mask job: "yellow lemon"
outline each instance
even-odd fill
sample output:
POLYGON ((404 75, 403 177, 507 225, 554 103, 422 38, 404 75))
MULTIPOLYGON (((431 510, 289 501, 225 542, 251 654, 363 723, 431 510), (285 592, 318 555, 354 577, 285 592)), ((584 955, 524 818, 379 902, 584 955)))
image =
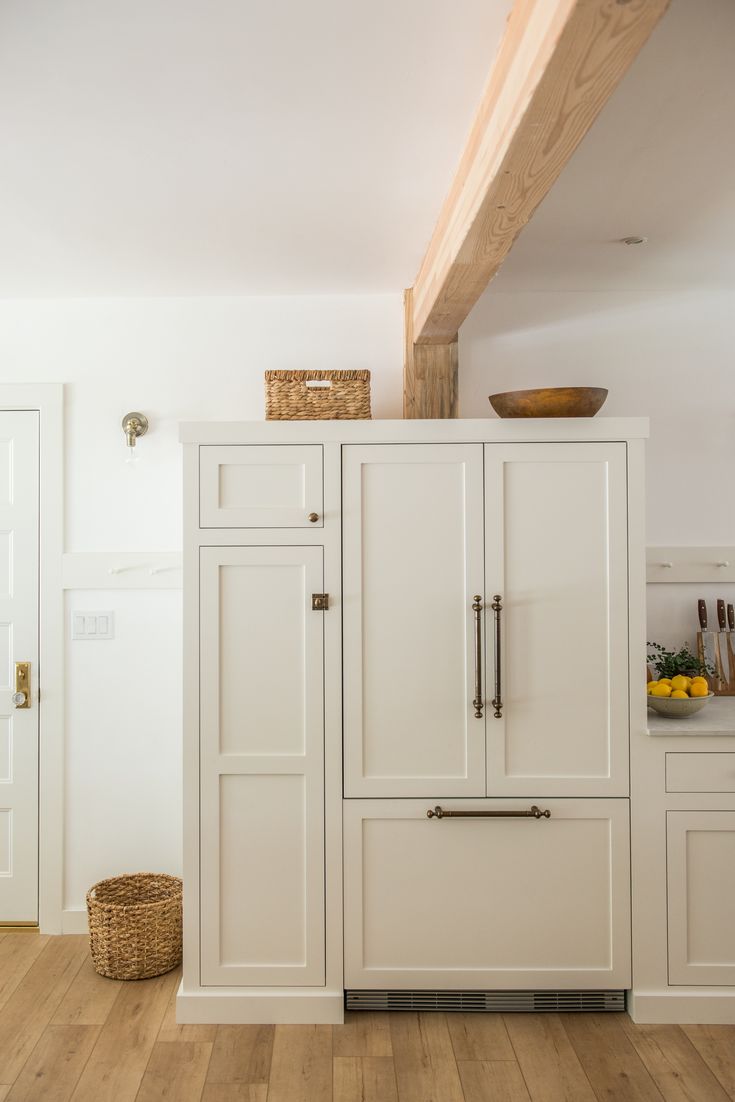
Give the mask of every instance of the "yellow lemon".
POLYGON ((691 687, 690 692, 691 697, 703 697, 707 696, 709 691, 706 682, 703 684, 699 682, 694 682, 691 687))
POLYGON ((705 677, 698 676, 692 679, 692 685, 698 684, 707 686, 707 682, 705 677))
POLYGON ((655 685, 651 691, 651 695, 658 697, 670 697, 672 692, 670 684, 664 683, 660 681, 655 685))
POLYGON ((647 683, 647 694, 651 694, 653 687, 658 683, 655 681, 651 681, 647 683))
POLYGON ((684 698, 689 699, 689 695, 685 690, 677 689, 671 692, 671 699, 675 698, 680 699, 684 698))
POLYGON ((676 675, 671 681, 672 690, 685 691, 688 687, 689 680, 686 676, 680 675, 676 675))
POLYGON ((661 678, 663 679, 659 679, 659 684, 666 684, 671 685, 672 683, 672 679, 666 678, 661 678))

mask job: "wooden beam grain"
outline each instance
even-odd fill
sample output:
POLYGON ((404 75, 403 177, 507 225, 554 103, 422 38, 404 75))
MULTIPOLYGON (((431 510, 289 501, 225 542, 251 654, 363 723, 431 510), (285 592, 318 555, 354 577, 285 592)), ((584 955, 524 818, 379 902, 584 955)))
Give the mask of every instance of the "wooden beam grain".
POLYGON ((458 344, 456 336, 453 341, 444 344, 418 345, 413 342, 412 317, 412 293, 409 288, 404 295, 405 327, 405 344, 403 410, 404 418, 456 418, 458 414, 458 344))
MULTIPOLYGON (((436 344, 447 348, 455 342, 458 329, 506 257, 514 241, 549 190, 668 7, 669 0, 516 0, 505 34, 459 166, 413 288, 412 301, 413 346, 436 344)), ((434 368, 416 362, 414 348, 413 387, 434 368)), ((409 406, 418 400, 409 388, 409 406)))

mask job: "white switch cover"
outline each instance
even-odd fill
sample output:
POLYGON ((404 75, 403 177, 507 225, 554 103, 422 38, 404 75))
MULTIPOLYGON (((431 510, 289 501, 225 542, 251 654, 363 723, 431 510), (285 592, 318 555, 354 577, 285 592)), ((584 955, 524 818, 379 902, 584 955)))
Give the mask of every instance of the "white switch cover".
POLYGON ((71 636, 73 640, 108 640, 114 638, 114 613, 110 611, 72 611, 71 616, 71 636))

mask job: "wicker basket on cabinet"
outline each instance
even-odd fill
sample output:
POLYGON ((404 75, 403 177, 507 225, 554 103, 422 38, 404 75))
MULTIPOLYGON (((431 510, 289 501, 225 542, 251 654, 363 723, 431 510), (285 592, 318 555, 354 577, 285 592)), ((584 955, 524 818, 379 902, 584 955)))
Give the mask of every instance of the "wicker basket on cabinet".
POLYGON ((272 370, 265 372, 266 402, 266 420, 320 420, 371 419, 370 394, 370 370, 272 370))
POLYGON ((100 974, 111 978, 127 980, 149 978, 169 971, 180 963, 182 955, 182 882, 179 878, 164 874, 138 873, 123 875, 103 880, 93 886, 87 894, 87 904, 91 954, 95 970, 100 974))

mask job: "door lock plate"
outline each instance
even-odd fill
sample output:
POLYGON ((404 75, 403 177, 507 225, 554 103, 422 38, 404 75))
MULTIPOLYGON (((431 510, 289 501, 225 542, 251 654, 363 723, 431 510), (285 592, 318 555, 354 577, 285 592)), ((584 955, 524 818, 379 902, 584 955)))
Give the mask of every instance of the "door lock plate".
POLYGON ((31 662, 15 662, 15 687, 14 702, 17 709, 27 709, 31 707, 31 662), (19 702, 15 703, 16 697, 19 702))
POLYGON ((326 611, 329 607, 329 593, 312 593, 312 611, 326 611))

